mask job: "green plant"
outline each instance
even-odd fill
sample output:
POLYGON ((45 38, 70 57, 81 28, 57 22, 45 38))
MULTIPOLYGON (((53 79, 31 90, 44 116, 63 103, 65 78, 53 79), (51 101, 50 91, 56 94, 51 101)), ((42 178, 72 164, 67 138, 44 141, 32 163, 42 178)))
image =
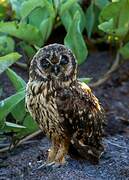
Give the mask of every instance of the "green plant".
POLYGON ((99 21, 100 19, 99 29, 103 31, 107 34, 110 41, 115 41, 117 48, 118 46, 118 51, 121 53, 124 58, 128 58, 129 56, 128 46, 129 36, 129 2, 128 0, 124 0, 120 1, 114 1, 110 3, 105 7, 103 9, 100 14, 99 21))
MULTIPOLYGON (((18 44, 21 46, 29 57, 32 57, 34 53, 35 53, 37 48, 39 48, 45 44, 51 33, 53 28, 54 28, 59 24, 63 24, 67 32, 66 36, 64 39, 64 44, 70 48, 72 49, 76 56, 79 64, 83 62, 86 58, 88 52, 87 49, 82 33, 85 27, 85 16, 83 11, 79 3, 75 0, 69 0, 71 1, 64 0, 60 1, 44 0, 27 0, 29 1, 21 0, 10 0, 11 7, 14 12, 14 15, 11 22, 0 22, 0 32, 5 35, 5 34, 9 36, 18 38, 20 40, 18 44)), ((2 49, 0 52, 3 53, 2 49)), ((6 43, 9 44, 9 42, 6 43)))
POLYGON ((14 144, 20 140, 21 139, 34 132, 38 130, 38 127, 36 123, 31 117, 27 111, 26 113, 25 106, 25 91, 26 85, 25 81, 12 70, 9 67, 6 71, 6 73, 16 90, 16 93, 13 95, 5 99, 0 102, 0 129, 2 133, 2 134, 11 133, 12 133, 12 139, 14 144), (13 123, 8 121, 7 121, 6 117, 9 115, 11 115, 13 123))

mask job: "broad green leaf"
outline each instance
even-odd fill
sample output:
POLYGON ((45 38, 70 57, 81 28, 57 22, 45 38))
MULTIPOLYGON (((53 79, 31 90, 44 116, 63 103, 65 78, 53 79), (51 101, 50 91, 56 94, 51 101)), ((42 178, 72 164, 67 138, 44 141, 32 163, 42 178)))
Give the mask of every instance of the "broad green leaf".
POLYGON ((49 16, 49 13, 47 9, 46 8, 46 7, 42 8, 37 8, 33 11, 32 11, 28 17, 28 21, 30 24, 36 26, 39 30, 42 21, 46 20, 49 16))
POLYGON ((128 33, 129 29, 129 1, 127 0, 121 0, 123 1, 113 2, 111 3, 105 7, 103 9, 100 14, 100 22, 103 23, 109 21, 111 19, 113 19, 113 28, 109 30, 111 30, 112 31, 107 33, 109 34, 113 34, 114 36, 118 36, 122 38, 122 40, 127 33, 128 33))
POLYGON ((27 129, 28 131, 29 129, 29 133, 31 133, 39 129, 39 128, 35 120, 33 120, 33 119, 28 113, 28 115, 25 119, 23 123, 23 124, 27 129))
POLYGON ((68 0, 70 1, 65 1, 65 3, 62 3, 60 9, 60 14, 62 15, 67 11, 68 11, 71 6, 75 3, 76 3, 76 0, 68 0))
POLYGON ((83 82, 87 84, 88 83, 93 79, 91 78, 79 78, 79 81, 83 82))
POLYGON ((100 9, 102 9, 107 5, 109 4, 109 0, 95 0, 94 2, 96 6, 100 9))
MULTIPOLYGON (((17 91, 22 91, 20 90, 25 89, 26 85, 25 81, 12 70, 8 68, 6 71, 7 74, 12 83, 16 90, 17 91)), ((11 113, 16 120, 16 122, 22 122, 22 121, 26 114, 25 105, 25 101, 23 98, 17 105, 17 106, 12 109, 11 113)))
POLYGON ((61 2, 60 0, 53 0, 54 6, 56 10, 59 8, 60 8, 61 2))
POLYGON ((27 128, 25 129, 21 129, 21 131, 15 136, 18 138, 22 138, 38 130, 39 128, 35 120, 33 120, 33 118, 28 114, 25 119, 23 123, 23 127, 24 126, 27 128))
POLYGON ((10 53, 14 51, 14 45, 15 47, 14 40, 12 38, 4 35, 2 36, 0 36, 0 55, 5 55, 10 53))
POLYGON ((25 52, 28 57, 28 58, 32 58, 36 52, 36 50, 30 45, 23 41, 19 43, 19 45, 25 52))
POLYGON ((27 0, 29 1, 25 1, 22 3, 20 13, 22 18, 26 18, 29 14, 37 8, 42 7, 46 6, 45 5, 45 1, 43 0, 37 0, 39 1, 35 0, 27 0))
POLYGON ((114 22, 112 17, 111 19, 102 23, 98 26, 99 29, 107 33, 113 33, 114 26, 114 22))
POLYGON ((25 117, 27 113, 25 107, 25 99, 22 99, 17 105, 17 109, 15 106, 12 110, 11 113, 14 118, 16 121, 16 123, 19 123, 20 121, 20 124, 23 123, 25 117))
POLYGON ((99 29, 113 36, 117 36, 122 38, 125 34, 126 36, 126 33, 129 31, 123 27, 119 27, 118 29, 114 28, 114 25, 115 27, 113 19, 110 19, 110 20, 100 24, 98 27, 99 29))
POLYGON ((86 12, 86 28, 89 39, 90 38, 93 30, 95 19, 94 8, 94 4, 92 1, 86 12))
POLYGON ((35 27, 29 24, 18 23, 14 21, 15 22, 0 22, 0 32, 6 33, 10 35, 11 36, 13 36, 23 40, 31 44, 35 44, 39 46, 43 45, 42 44, 42 36, 39 30, 35 27))
POLYGON ((20 91, 22 89, 26 87, 26 82, 18 75, 12 70, 9 68, 6 70, 7 77, 8 76, 16 90, 16 91, 20 91))
POLYGON ((19 53, 13 52, 15 53, 11 53, 7 55, 0 57, 0 74, 4 71, 10 66, 18 60, 21 56, 19 53))
MULTIPOLYGON (((80 16, 80 28, 81 32, 82 32, 85 26, 85 16, 81 7, 77 2, 72 3, 68 8, 67 8, 65 12, 62 13, 61 9, 60 7, 59 14, 62 22, 65 27, 66 31, 68 31, 68 29, 72 22, 75 14, 77 12, 79 12, 80 16)), ((61 7, 63 6, 61 3, 61 7)))
POLYGON ((16 107, 16 106, 20 101, 24 99, 25 95, 25 90, 23 90, 9 97, 4 100, 0 101, 0 121, 4 119, 8 114, 9 113, 10 113, 13 108, 16 107))
POLYGON ((48 38, 52 30, 53 24, 53 18, 50 17, 42 21, 41 25, 40 26, 40 30, 42 34, 43 40, 44 43, 48 38))
POLYGON ((13 123, 9 122, 6 121, 4 126, 1 130, 5 132, 18 132, 24 129, 26 129, 26 127, 24 126, 13 123))
POLYGON ((72 22, 73 17, 72 16, 70 12, 68 11, 67 11, 63 14, 65 15, 60 14, 60 17, 63 24, 66 30, 67 32, 68 30, 68 29, 72 22))
POLYGON ((6 17, 6 9, 1 3, 0 5, 0 20, 4 20, 6 17))
POLYGON ((77 11, 74 16, 73 20, 69 28, 66 36, 64 40, 65 45, 72 50, 75 55, 77 59, 79 64, 83 63, 84 62, 86 58, 88 53, 87 48, 82 35, 80 28, 80 13, 77 11))
POLYGON ((127 43, 122 47, 119 49, 119 51, 124 58, 127 59, 129 58, 129 42, 127 43))
POLYGON ((20 19, 20 14, 21 6, 24 1, 27 1, 25 0, 9 0, 10 3, 12 8, 15 13, 17 18, 20 19))
POLYGON ((118 17, 117 16, 119 15, 120 11, 120 3, 118 2, 114 2, 116 3, 111 3, 103 8, 101 12, 99 17, 100 23, 102 23, 109 20, 113 18, 113 19, 116 24, 117 20, 118 17))

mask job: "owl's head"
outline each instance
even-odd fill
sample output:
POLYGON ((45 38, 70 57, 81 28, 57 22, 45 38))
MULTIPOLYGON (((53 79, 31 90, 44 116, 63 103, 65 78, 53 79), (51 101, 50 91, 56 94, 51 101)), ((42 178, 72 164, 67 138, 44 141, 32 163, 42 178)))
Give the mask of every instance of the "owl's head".
POLYGON ((30 69, 30 78, 33 80, 45 81, 50 80, 57 81, 65 81, 74 80, 76 79, 77 63, 75 57, 72 52, 71 50, 60 44, 51 44, 40 49, 33 58, 31 62, 30 69))

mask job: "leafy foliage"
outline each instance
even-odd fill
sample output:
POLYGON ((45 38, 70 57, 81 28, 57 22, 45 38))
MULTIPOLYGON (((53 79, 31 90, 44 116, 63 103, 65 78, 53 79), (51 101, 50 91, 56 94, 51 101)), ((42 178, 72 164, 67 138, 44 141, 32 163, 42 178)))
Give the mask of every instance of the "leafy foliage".
POLYGON ((11 53, 7 55, 0 57, 0 74, 4 71, 15 62, 22 56, 18 53, 14 52, 15 53, 11 53))
POLYGON ((102 9, 102 10, 99 17, 100 23, 98 27, 100 27, 98 28, 108 34, 109 37, 110 35, 110 39, 115 40, 117 44, 122 44, 127 43, 124 47, 120 47, 119 51, 122 55, 125 58, 129 58, 129 54, 127 53, 128 43, 129 37, 128 39, 129 31, 129 1, 127 0, 124 0, 120 1, 114 1, 110 3, 102 9))
POLYGON ((15 88, 17 92, 13 95, 0 102, 0 127, 1 131, 6 132, 14 132, 14 136, 13 136, 16 140, 19 139, 20 139, 29 134, 35 132, 38 128, 37 124, 36 123, 26 111, 25 108, 25 89, 26 85, 25 81, 12 70, 8 68, 6 71, 7 74, 12 83, 15 88), (6 119, 6 118, 8 114, 11 114, 13 118, 13 121, 15 121, 15 123, 9 122, 6 119))

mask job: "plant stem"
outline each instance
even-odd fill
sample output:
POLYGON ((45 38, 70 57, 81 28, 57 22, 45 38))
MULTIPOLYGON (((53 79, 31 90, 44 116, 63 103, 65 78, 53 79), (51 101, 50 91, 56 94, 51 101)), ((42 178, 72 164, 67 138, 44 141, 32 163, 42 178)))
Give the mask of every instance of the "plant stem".
MULTIPOLYGON (((17 146, 18 146, 22 144, 26 141, 33 138, 38 135, 43 131, 39 130, 35 132, 20 140, 17 144, 17 146)), ((12 144, 13 145, 0 149, 0 153, 5 152, 9 150, 12 150, 15 146, 12 144)))
POLYGON ((16 62, 15 64, 19 67, 25 70, 27 70, 27 64, 26 63, 16 62))
POLYGON ((104 75, 104 76, 97 81, 93 83, 90 83, 89 86, 91 87, 95 87, 99 86, 109 79, 111 75, 119 66, 120 59, 120 55, 119 52, 117 52, 115 60, 111 67, 104 75))

